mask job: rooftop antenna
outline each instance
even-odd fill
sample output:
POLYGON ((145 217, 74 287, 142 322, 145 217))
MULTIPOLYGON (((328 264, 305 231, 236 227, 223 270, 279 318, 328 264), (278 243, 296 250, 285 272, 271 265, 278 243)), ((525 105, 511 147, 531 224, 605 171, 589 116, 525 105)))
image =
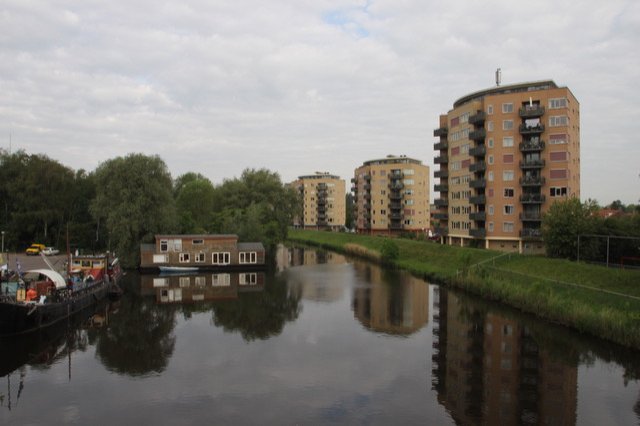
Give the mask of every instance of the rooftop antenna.
POLYGON ((501 80, 501 68, 497 68, 495 75, 496 83, 497 86, 500 86, 501 80))

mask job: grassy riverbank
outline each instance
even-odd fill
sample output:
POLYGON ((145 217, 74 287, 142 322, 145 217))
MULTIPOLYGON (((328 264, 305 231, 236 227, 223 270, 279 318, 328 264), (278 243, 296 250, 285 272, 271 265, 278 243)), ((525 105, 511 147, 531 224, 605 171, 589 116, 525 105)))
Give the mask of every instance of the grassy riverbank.
MULTIPOLYGON (((461 288, 486 298, 502 302, 552 321, 628 346, 640 349, 640 272, 624 270, 610 269, 604 267, 536 256, 525 256, 486 250, 446 246, 426 241, 394 239, 400 253, 395 266, 432 281, 461 288)), ((289 241, 305 243, 379 260, 381 247, 385 238, 333 232, 289 230, 289 241)))

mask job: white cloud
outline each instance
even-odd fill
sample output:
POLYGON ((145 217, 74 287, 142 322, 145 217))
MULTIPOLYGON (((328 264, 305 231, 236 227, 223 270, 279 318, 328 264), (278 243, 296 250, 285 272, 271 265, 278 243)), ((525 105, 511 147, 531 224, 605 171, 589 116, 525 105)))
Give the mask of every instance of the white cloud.
POLYGON ((44 153, 74 168, 92 169, 106 159, 133 152, 161 155, 175 176, 188 171, 202 172, 216 182, 239 175, 245 167, 266 167, 280 173, 285 181, 318 170, 332 171, 347 179, 363 161, 393 153, 417 157, 433 167, 433 130, 438 124, 438 115, 449 110, 458 97, 493 85, 493 71, 501 66, 504 84, 550 78, 571 89, 581 103, 582 195, 606 203, 618 198, 627 203, 638 202, 638 147, 631 126, 638 113, 636 75, 639 68, 640 8, 634 1, 582 2, 579 6, 542 0, 534 5, 515 2, 419 2, 414 0, 344 1, 209 2, 205 1, 166 2, 30 1, 7 0, 0 9, 0 86, 1 146, 8 148, 10 132, 13 148, 44 153))

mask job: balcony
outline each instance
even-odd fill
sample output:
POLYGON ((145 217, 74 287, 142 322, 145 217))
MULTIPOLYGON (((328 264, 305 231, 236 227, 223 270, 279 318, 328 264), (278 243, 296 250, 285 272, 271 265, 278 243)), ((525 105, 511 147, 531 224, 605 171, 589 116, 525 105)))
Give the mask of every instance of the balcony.
POLYGON ((366 200, 371 200, 371 194, 364 194, 363 198, 366 200))
POLYGON ((321 219, 317 220, 316 225, 317 226, 328 226, 328 222, 325 220, 319 220, 321 219))
POLYGON ((542 216, 540 212, 524 212, 519 214, 521 215, 519 216, 521 221, 528 221, 539 222, 542 220, 542 216))
POLYGON ((389 208, 392 210, 399 210, 403 208, 403 206, 401 203, 395 202, 393 202, 389 204, 389 208))
POLYGON ((444 221, 448 220, 448 213, 434 213, 433 217, 437 220, 444 220, 444 221))
POLYGON ((434 191, 441 192, 448 192, 448 184, 438 184, 434 185, 434 191))
POLYGON ((437 207, 444 207, 448 206, 448 199, 446 198, 437 198, 436 200, 435 198, 434 205, 437 207))
POLYGON ((544 167, 545 165, 545 160, 543 159, 527 159, 529 160, 520 161, 520 168, 523 169, 539 169, 544 167))
POLYGON ((371 184, 367 183, 368 184, 364 184, 363 187, 366 190, 371 190, 371 184))
POLYGON ((401 223, 390 223, 389 225, 389 229, 394 230, 402 230, 403 228, 403 224, 401 223))
POLYGON ((484 145, 480 145, 473 148, 469 149, 469 155, 476 157, 484 157, 486 154, 486 148, 484 145))
POLYGON ((394 191, 389 194, 389 199, 392 200, 402 200, 403 196, 401 192, 399 191, 394 191))
POLYGON ((485 238, 486 236, 486 229, 484 228, 477 228, 475 229, 470 229, 469 231, 469 235, 474 238, 485 238))
POLYGON ((538 152, 544 150, 545 146, 545 142, 541 140, 537 142, 524 142, 519 144, 519 148, 521 152, 538 152))
POLYGON ((481 140, 485 138, 486 136, 486 130, 483 128, 479 129, 477 129, 470 132, 469 133, 468 138, 472 140, 481 140))
POLYGON ((434 144, 434 150, 447 150, 448 148, 448 141, 446 140, 444 140, 440 142, 434 144))
POLYGON ((478 189, 481 188, 485 188, 486 186, 486 179, 473 179, 475 180, 471 180, 469 183, 470 188, 478 189))
POLYGON ((521 186, 526 187, 536 187, 541 186, 545 184, 545 178, 540 176, 532 176, 528 177, 522 177, 519 181, 521 186))
POLYGON ((440 127, 442 128, 435 129, 433 133, 434 137, 446 136, 448 133, 448 128, 446 127, 440 127))
POLYGON ((448 228, 446 227, 436 227, 435 230, 434 229, 436 235, 443 236, 447 236, 448 234, 448 228))
POLYGON ((437 178, 448 178, 449 174, 447 169, 443 169, 445 170, 439 170, 434 172, 434 177, 437 178))
POLYGON ((370 181, 371 179, 371 175, 367 175, 369 174, 365 175, 364 174, 363 179, 366 181, 370 181))
POLYGON ((526 119, 529 118, 535 118, 540 117, 544 114, 545 110, 544 106, 538 105, 527 105, 519 108, 519 116, 526 119))
POLYGON ((541 194, 522 194, 520 197, 520 202, 524 204, 541 204, 545 202, 545 196, 541 194))
POLYGON ((392 172, 388 174, 389 179, 397 180, 405 178, 404 177, 404 173, 400 171, 396 170, 397 171, 392 171, 392 172))
POLYGON ((483 161, 481 161, 471 164, 469 167, 470 172, 482 172, 486 170, 486 163, 483 161))
POLYGON ((469 214, 469 219, 475 221, 485 221, 486 219, 486 212, 482 211, 483 212, 473 212, 469 214))
POLYGON ((393 213, 393 212, 388 214, 388 218, 392 220, 399 220, 403 219, 403 214, 401 213, 393 213))
POLYGON ((469 202, 472 204, 477 205, 482 204, 486 204, 486 196, 484 195, 477 195, 469 198, 469 202))
POLYGON ((530 135, 539 134, 543 132, 545 128, 543 124, 539 124, 535 126, 528 126, 525 124, 521 124, 519 127, 519 131, 521 135, 530 135))
POLYGON ((443 164, 448 163, 448 156, 446 155, 440 155, 442 156, 435 157, 434 162, 436 164, 443 164))
POLYGON ((475 126, 483 124, 485 120, 486 116, 485 112, 483 111, 478 111, 477 113, 469 116, 468 121, 471 124, 475 126))
POLYGON ((397 183, 390 183, 388 186, 389 189, 393 191, 399 191, 403 189, 404 188, 404 184, 400 182, 395 182, 397 183))
POLYGON ((520 231, 520 237, 524 239, 540 239, 542 236, 542 232, 540 228, 525 228, 520 231))

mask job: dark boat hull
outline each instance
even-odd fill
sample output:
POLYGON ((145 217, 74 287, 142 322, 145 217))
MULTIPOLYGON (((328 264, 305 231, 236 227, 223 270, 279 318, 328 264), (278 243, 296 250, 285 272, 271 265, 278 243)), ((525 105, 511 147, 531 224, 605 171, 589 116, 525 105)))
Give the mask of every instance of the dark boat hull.
POLYGON ((59 322, 82 310, 94 305, 108 295, 110 287, 109 282, 101 281, 72 295, 68 298, 58 302, 39 304, 19 303, 7 301, 0 302, 0 336, 8 336, 28 333, 46 328, 59 322))

